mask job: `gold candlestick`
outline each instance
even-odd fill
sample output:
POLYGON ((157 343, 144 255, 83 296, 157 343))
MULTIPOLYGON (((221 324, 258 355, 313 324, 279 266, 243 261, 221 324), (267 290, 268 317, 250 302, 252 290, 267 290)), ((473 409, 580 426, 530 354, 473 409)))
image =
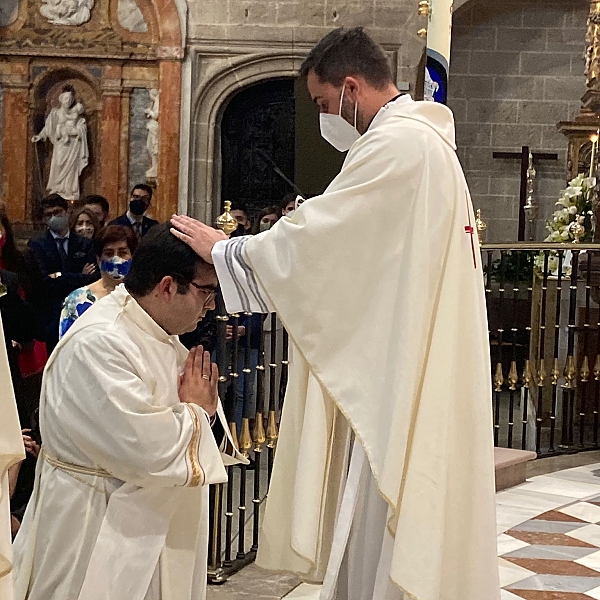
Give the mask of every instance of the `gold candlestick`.
POLYGON ((598 146, 598 141, 600 137, 600 131, 589 137, 592 143, 590 164, 590 168, 589 177, 594 177, 596 170, 596 158, 598 146))
POLYGON ((477 233, 480 246, 483 244, 486 230, 487 230, 487 224, 482 220, 481 215, 481 210, 477 208, 476 215, 475 225, 476 227, 477 233))
POLYGON ((226 235, 230 235, 232 233, 236 230, 238 226, 238 221, 230 214, 231 208, 231 201, 224 201, 224 213, 217 217, 216 222, 217 227, 223 231, 226 235))

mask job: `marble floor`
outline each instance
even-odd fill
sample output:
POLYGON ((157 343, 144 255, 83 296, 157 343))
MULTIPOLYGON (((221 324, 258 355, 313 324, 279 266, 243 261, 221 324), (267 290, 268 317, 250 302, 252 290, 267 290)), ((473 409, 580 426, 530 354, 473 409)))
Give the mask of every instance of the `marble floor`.
MULTIPOLYGON (((530 477, 525 484, 496 494, 499 565, 503 600, 600 600, 600 453, 589 453, 580 455, 535 461, 532 471, 540 474, 530 477), (562 470, 551 472, 554 467, 562 470), (581 466, 571 467, 578 462, 581 466)), ((319 586, 300 584, 291 576, 266 574, 251 565, 219 588, 209 587, 208 600, 229 600, 248 598, 259 600, 319 600, 319 586)))

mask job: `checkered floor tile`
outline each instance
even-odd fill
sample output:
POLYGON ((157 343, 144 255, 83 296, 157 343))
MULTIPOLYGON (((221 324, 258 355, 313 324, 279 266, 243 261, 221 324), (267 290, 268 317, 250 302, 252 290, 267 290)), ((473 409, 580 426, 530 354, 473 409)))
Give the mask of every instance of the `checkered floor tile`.
POLYGON ((501 584, 503 588, 503 598, 531 600, 600 600, 600 496, 596 496, 549 511, 513 527, 498 537, 501 584))

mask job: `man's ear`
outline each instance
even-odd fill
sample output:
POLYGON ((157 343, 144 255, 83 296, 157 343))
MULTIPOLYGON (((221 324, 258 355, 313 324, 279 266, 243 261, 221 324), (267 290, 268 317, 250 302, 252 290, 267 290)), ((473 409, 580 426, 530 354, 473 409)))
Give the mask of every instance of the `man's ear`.
POLYGON ((177 285, 174 279, 170 276, 166 276, 157 284, 157 296, 165 300, 170 300, 177 292, 177 285))

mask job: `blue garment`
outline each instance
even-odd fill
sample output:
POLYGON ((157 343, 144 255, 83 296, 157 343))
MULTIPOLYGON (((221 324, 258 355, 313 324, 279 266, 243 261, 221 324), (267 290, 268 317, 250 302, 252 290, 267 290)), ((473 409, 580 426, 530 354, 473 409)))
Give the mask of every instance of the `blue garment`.
POLYGON ((60 316, 59 331, 59 339, 62 338, 75 321, 80 316, 98 300, 91 291, 88 286, 84 286, 73 291, 65 299, 60 316))

